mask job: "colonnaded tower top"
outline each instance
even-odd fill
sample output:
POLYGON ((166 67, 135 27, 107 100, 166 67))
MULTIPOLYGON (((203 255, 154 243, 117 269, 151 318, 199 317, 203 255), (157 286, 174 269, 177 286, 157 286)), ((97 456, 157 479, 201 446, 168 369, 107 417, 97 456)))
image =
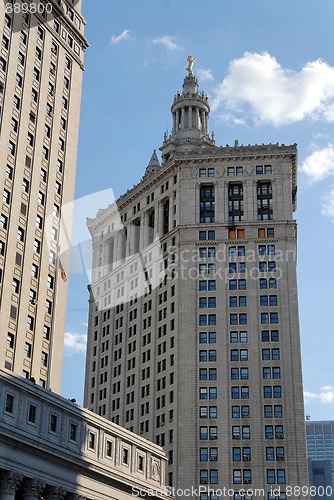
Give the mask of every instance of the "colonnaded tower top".
POLYGON ((207 95, 203 92, 199 93, 199 86, 198 81, 192 70, 195 59, 189 55, 188 60, 189 64, 187 68, 188 74, 184 79, 182 92, 175 95, 171 110, 173 118, 173 126, 171 135, 168 139, 165 135, 164 143, 161 149, 164 162, 168 159, 171 151, 174 149, 175 145, 183 145, 186 150, 190 143, 205 144, 210 146, 215 145, 213 133, 210 139, 208 128, 208 120, 210 109, 207 95))

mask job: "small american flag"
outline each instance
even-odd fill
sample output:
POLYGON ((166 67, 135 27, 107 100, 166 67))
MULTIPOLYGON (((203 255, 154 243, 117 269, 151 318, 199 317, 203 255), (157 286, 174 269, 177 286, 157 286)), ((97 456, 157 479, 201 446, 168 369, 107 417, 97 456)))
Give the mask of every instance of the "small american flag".
POLYGON ((59 267, 61 278, 63 282, 67 282, 68 281, 68 277, 64 269, 61 261, 59 259, 59 267))

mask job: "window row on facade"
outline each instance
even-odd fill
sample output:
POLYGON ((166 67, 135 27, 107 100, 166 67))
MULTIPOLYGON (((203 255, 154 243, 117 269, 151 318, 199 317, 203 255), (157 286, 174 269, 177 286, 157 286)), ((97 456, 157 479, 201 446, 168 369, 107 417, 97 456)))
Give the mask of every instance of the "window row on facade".
MULTIPOLYGON (((244 174, 244 167, 239 165, 240 166, 227 166, 227 177, 241 176, 245 175, 244 174)), ((268 164, 266 165, 255 165, 255 171, 256 175, 272 175, 272 165, 268 164)), ((207 167, 205 168, 201 167, 198 171, 198 175, 200 178, 207 177, 216 177, 216 172, 215 167, 207 167)))
MULTIPOLYGON (((83 423, 79 422, 77 418, 66 417, 56 409, 43 413, 41 404, 29 401, 25 408, 26 412, 24 425, 30 426, 30 432, 39 432, 38 430, 41 425, 41 419, 46 420, 43 424, 44 433, 53 441, 56 440, 62 444, 66 443, 72 449, 81 449, 84 442, 84 447, 87 452, 102 453, 104 459, 111 460, 113 464, 119 459, 120 465, 133 468, 132 453, 136 453, 137 465, 137 471, 144 472, 146 465, 146 452, 139 449, 133 450, 133 446, 124 442, 119 442, 119 438, 93 428, 85 429, 83 423), (116 447, 119 447, 120 455, 117 459, 116 447), (85 436, 83 443, 81 437, 85 436), (103 438, 103 443, 98 442, 103 438)), ((3 411, 6 419, 13 418, 17 419, 17 415, 23 411, 18 408, 19 400, 19 396, 7 390, 5 398, 3 411)))
MULTIPOLYGON (((230 183, 228 189, 228 218, 229 222, 239 222, 245 220, 244 191, 243 183, 230 183)), ((256 200, 257 204, 257 220, 273 220, 273 196, 271 182, 257 182, 257 196, 256 200)), ((214 223, 216 219, 215 216, 215 186, 210 184, 203 184, 200 188, 200 223, 214 223)))

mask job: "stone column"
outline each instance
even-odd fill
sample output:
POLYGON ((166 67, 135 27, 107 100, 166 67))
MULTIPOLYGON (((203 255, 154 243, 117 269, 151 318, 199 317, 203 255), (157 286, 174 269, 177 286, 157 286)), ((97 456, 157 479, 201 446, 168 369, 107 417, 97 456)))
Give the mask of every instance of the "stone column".
POLYGON ((200 189, 201 185, 200 183, 196 183, 195 186, 195 211, 193 215, 194 219, 194 223, 200 223, 200 189))
POLYGON ((174 113, 173 116, 173 131, 174 135, 177 130, 177 126, 176 113, 174 113))
POLYGON ((23 500, 32 500, 34 499, 39 500, 42 492, 44 489, 46 485, 44 482, 36 479, 25 478, 23 482, 22 481, 23 493, 23 500))
POLYGON ((47 486, 44 492, 43 497, 47 500, 64 500, 65 497, 67 492, 64 488, 52 486, 47 486))
POLYGON ((188 111, 189 115, 188 124, 189 129, 191 129, 193 125, 192 120, 192 116, 193 108, 190 106, 189 105, 188 111))
POLYGON ((202 132, 205 133, 206 133, 206 126, 205 111, 203 110, 202 109, 201 114, 202 128, 202 132))
POLYGON ((105 271, 104 274, 111 271, 112 270, 113 258, 113 240, 114 239, 110 238, 105 242, 103 254, 104 254, 104 267, 105 271))
POLYGON ((256 180, 252 179, 248 179, 243 183, 244 194, 243 199, 244 197, 244 207, 245 221, 257 220, 257 184, 256 180))
POLYGON ((0 500, 15 500, 15 494, 23 478, 23 476, 17 473, 10 471, 2 471, 0 477, 0 500))
POLYGON ((120 265, 123 260, 122 256, 123 252, 123 242, 125 239, 124 230, 122 229, 116 233, 116 246, 115 257, 116 267, 120 265))
POLYGON ((196 128, 199 129, 200 129, 200 123, 199 108, 196 108, 196 128))
POLYGON ((228 199, 228 187, 229 183, 227 181, 223 181, 221 184, 221 217, 220 221, 228 223, 229 222, 228 199))
POLYGON ((163 207, 162 202, 160 202, 156 205, 155 212, 155 239, 157 235, 160 239, 163 235, 163 207))
POLYGON ((142 252, 147 247, 148 243, 149 223, 149 216, 148 212, 145 212, 141 218, 140 229, 140 236, 139 251, 142 252))
POLYGON ((128 236, 127 249, 127 253, 126 258, 130 258, 130 257, 134 256, 135 252, 136 242, 136 225, 132 223, 128 227, 128 236))
POLYGON ((110 238, 109 243, 109 259, 108 272, 112 271, 114 265, 115 255, 115 240, 114 238, 110 238))
POLYGON ((185 108, 182 108, 181 111, 181 128, 184 129, 185 125, 185 108))
POLYGON ((176 126, 175 130, 177 131, 179 129, 180 117, 180 113, 179 108, 176 112, 176 126))

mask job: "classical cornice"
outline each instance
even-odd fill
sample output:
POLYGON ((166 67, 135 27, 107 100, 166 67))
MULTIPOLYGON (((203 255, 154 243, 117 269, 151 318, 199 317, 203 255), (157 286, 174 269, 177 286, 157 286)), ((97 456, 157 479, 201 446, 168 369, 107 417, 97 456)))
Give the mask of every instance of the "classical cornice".
POLYGON ((288 158, 291 162, 292 186, 292 196, 296 190, 297 168, 297 144, 287 146, 276 144, 261 145, 235 146, 231 147, 227 145, 223 147, 214 146, 210 147, 196 147, 186 150, 176 149, 167 162, 163 164, 157 172, 147 177, 143 177, 139 183, 135 185, 125 193, 118 198, 115 202, 104 209, 99 210, 95 218, 87 220, 87 226, 92 234, 105 226, 107 220, 118 211, 121 212, 129 205, 135 203, 135 200, 143 196, 143 194, 151 189, 165 178, 169 176, 183 164, 196 163, 237 162, 245 160, 257 160, 259 161, 274 158, 288 158))

